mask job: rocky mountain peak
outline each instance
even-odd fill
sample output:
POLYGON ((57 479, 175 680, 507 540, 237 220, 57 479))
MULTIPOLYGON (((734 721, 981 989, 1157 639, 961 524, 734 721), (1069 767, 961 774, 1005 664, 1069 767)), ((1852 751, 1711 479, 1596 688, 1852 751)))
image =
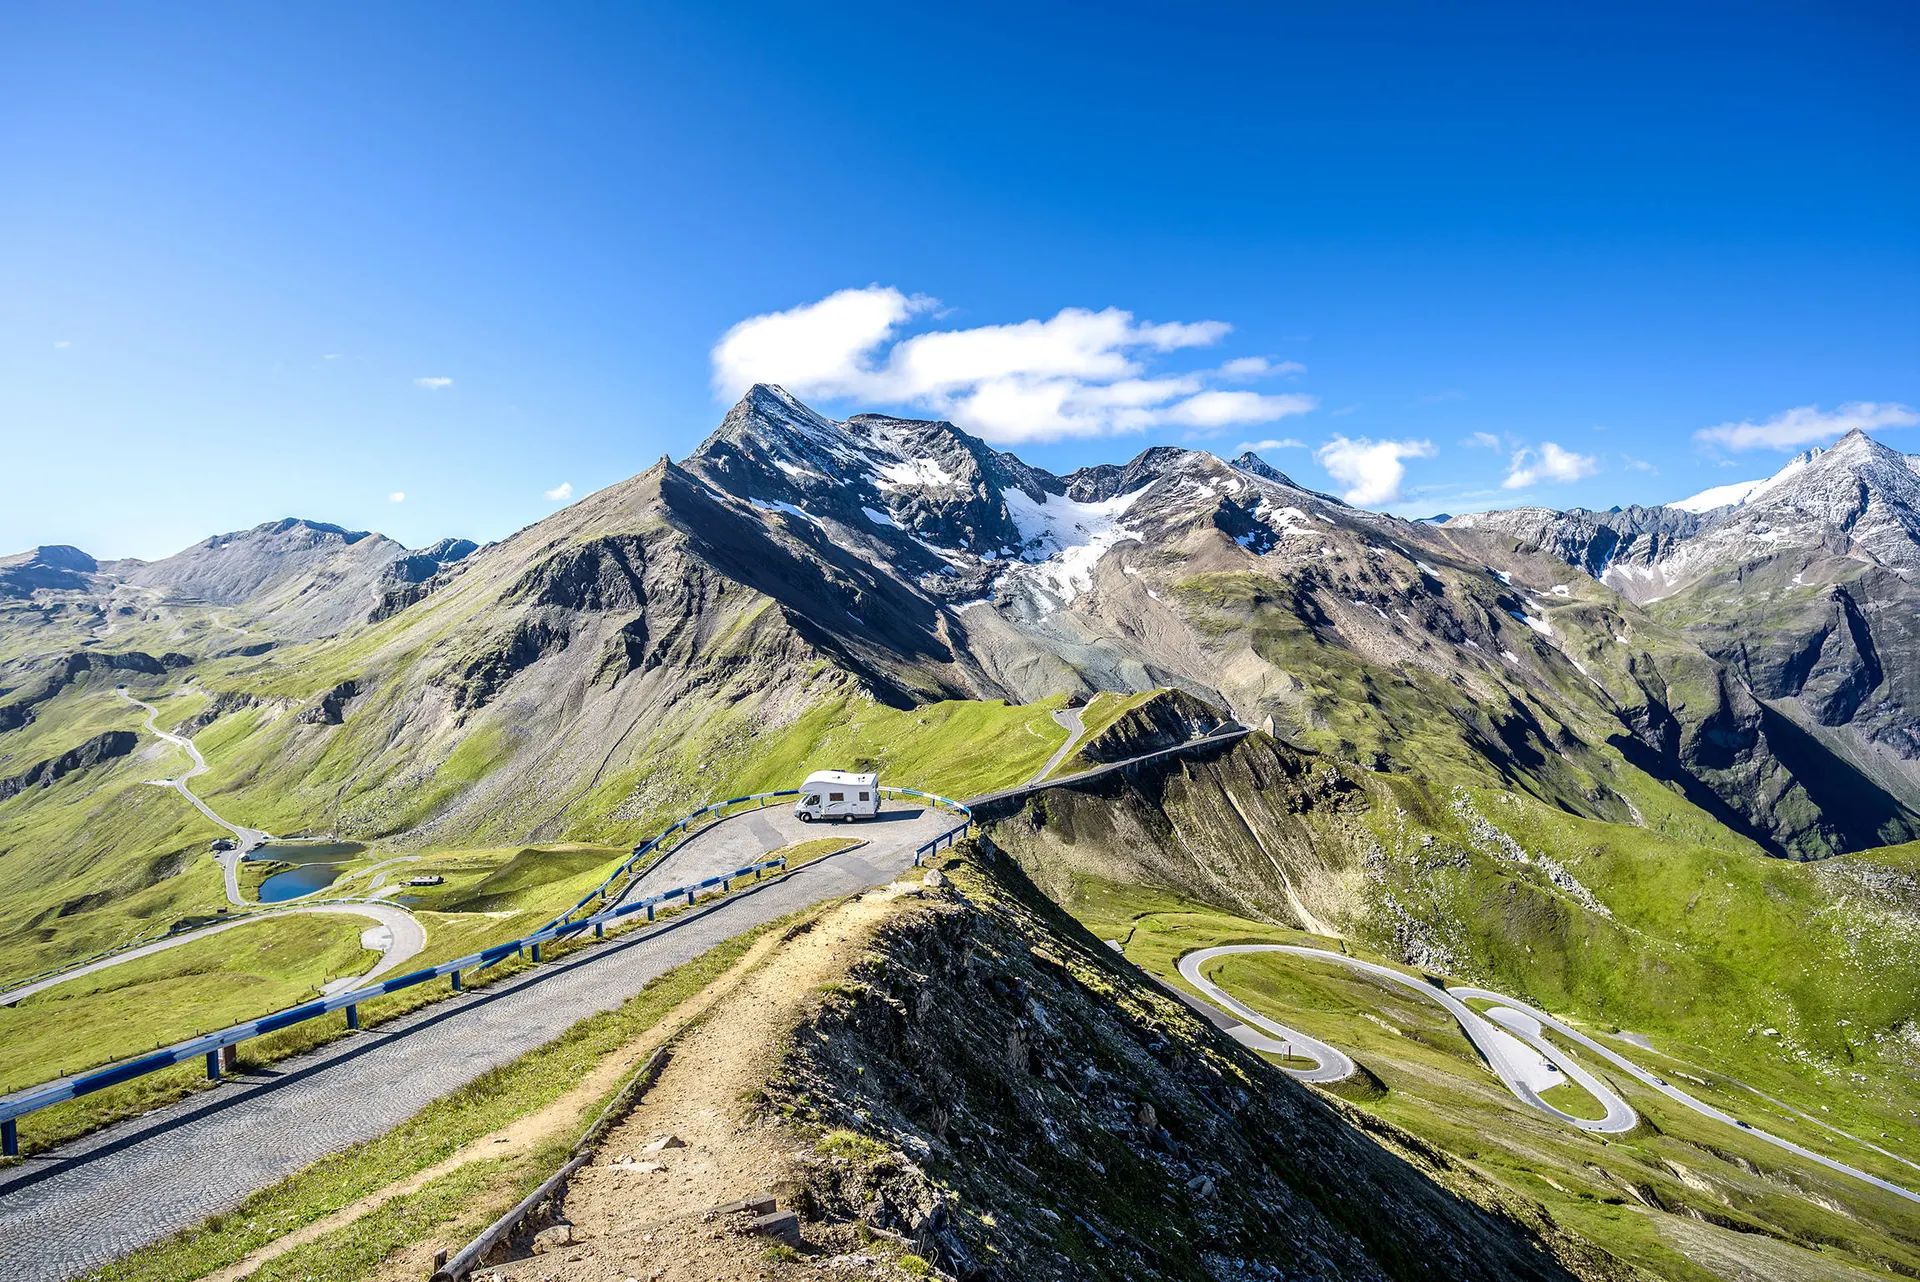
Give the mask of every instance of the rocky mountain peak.
POLYGON ((1256 453, 1250 450, 1244 452, 1232 460, 1231 466, 1277 483, 1300 488, 1292 478, 1280 470, 1274 467, 1256 453))
POLYGON ((1079 469, 1065 478, 1067 496, 1078 502, 1103 502, 1141 489, 1168 474, 1183 470, 1205 469, 1219 462, 1210 455, 1173 446, 1156 446, 1146 449, 1124 464, 1100 464, 1079 469))
POLYGON ((1909 456, 1855 429, 1829 448, 1803 453, 1730 506, 1711 513, 1710 540, 1728 554, 1758 554, 1787 539, 1802 546, 1825 547, 1887 565, 1920 569, 1920 457, 1909 456))
POLYGON ((0 558, 0 597, 27 598, 36 590, 85 590, 88 576, 99 570, 95 559, 80 549, 66 545, 43 545, 22 553, 0 558))

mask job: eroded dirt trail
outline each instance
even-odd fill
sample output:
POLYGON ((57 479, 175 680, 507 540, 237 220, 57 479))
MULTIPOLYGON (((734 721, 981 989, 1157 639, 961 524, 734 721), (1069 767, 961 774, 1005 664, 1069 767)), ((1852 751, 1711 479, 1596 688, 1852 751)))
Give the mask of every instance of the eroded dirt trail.
MULTIPOLYGON (((572 1179, 565 1200, 565 1214, 573 1227, 574 1243, 529 1258, 485 1267, 476 1276, 566 1282, 630 1277, 665 1282, 766 1277, 769 1239, 725 1232, 703 1216, 710 1208, 789 1186, 793 1141, 776 1127, 747 1120, 759 1087, 769 1079, 786 1039, 822 986, 842 977, 900 898, 921 893, 917 879, 875 890, 827 911, 797 934, 762 946, 771 951, 699 1011, 677 1011, 674 1031, 687 1028, 657 1080, 627 1118, 599 1145, 593 1163, 572 1179)), ((383 1282, 416 1282, 435 1244, 429 1243, 390 1261, 380 1275, 383 1282)), ((672 1033, 663 1033, 619 1056, 623 1065, 635 1065, 672 1033)))

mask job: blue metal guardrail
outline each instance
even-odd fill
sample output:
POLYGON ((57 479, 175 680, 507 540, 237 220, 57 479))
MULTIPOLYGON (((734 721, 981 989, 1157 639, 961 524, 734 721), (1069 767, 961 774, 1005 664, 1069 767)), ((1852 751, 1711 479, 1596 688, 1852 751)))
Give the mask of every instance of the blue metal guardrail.
POLYGON ((565 912, 548 923, 546 928, 567 924, 575 914, 596 901, 604 903, 611 897, 617 901, 638 879, 670 851, 669 843, 677 836, 691 835, 696 825, 709 816, 718 822, 729 808, 751 801, 759 808, 772 798, 799 795, 799 791, 790 789, 742 796, 707 805, 683 817, 646 842, 634 847, 628 859, 598 886, 565 912), (611 888, 622 876, 630 874, 628 885, 618 894, 610 894, 611 888), (634 871, 636 863, 649 854, 654 855, 639 871, 634 871))
POLYGON ((939 795, 918 790, 883 787, 879 790, 883 796, 920 798, 959 813, 962 817, 962 822, 917 848, 914 853, 914 865, 918 866, 923 863, 924 859, 943 847, 950 847, 957 838, 968 830, 972 823, 972 809, 964 803, 939 795))
POLYGON ((226 1047, 343 1009, 350 1029, 358 1027, 358 1004, 441 977, 451 977, 454 991, 461 990, 461 971, 484 968, 529 949, 535 962, 540 961, 540 945, 592 929, 601 937, 607 924, 642 911, 651 922, 659 905, 683 898, 691 907, 698 892, 716 887, 729 891, 731 881, 787 866, 784 857, 750 865, 685 886, 675 888, 562 925, 552 926, 464 957, 358 989, 317 1000, 74 1077, 0 1097, 0 1146, 7 1157, 18 1155, 17 1118, 203 1056, 210 1079, 220 1077, 220 1054, 226 1047))
MULTIPOLYGON (((788 790, 717 802, 681 819, 652 840, 637 847, 623 866, 567 913, 533 933, 430 968, 389 979, 375 985, 323 998, 108 1066, 0 1098, 0 1154, 18 1156, 18 1118, 203 1056, 210 1079, 221 1076, 220 1057, 227 1047, 344 1009, 349 1029, 358 1028, 358 1006, 362 1002, 442 977, 450 977, 454 991, 461 990, 461 971, 483 969, 528 950, 537 964, 541 944, 583 933, 589 927, 601 938, 607 924, 643 911, 651 922, 659 905, 683 898, 692 907, 698 892, 716 887, 730 891, 732 881, 787 866, 784 857, 757 863, 575 919, 571 915, 596 898, 604 899, 611 884, 651 850, 665 854, 661 844, 702 817, 741 803, 798 793, 788 790)), ((920 798, 961 813, 963 822, 915 849, 915 865, 944 845, 948 846, 971 825, 971 811, 962 803, 918 790, 885 788, 881 794, 920 798)))

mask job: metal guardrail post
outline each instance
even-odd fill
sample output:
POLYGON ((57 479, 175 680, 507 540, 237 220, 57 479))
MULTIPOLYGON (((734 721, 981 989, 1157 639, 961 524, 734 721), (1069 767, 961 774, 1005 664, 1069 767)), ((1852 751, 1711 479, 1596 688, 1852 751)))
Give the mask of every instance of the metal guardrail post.
POLYGON ((535 964, 539 964, 542 960, 541 953, 541 948, 540 943, 536 942, 531 945, 531 954, 532 960, 535 964))
POLYGON ((19 1153, 17 1122, 11 1118, 0 1124, 0 1155, 8 1157, 17 1157, 19 1153))
MULTIPOLYGON (((464 992, 463 970, 485 969, 513 955, 525 956, 529 947, 538 963, 543 942, 578 932, 590 923, 602 939, 606 922, 644 911, 648 922, 656 920, 656 906, 684 895, 689 907, 696 905, 698 890, 713 886, 727 887, 751 872, 758 882, 770 868, 787 869, 790 863, 783 857, 752 864, 722 875, 602 911, 576 922, 571 912, 540 930, 458 959, 382 981, 365 988, 321 998, 66 1079, 0 1097, 0 1132, 12 1136, 16 1119, 43 1108, 116 1086, 204 1055, 210 1080, 238 1073, 237 1048, 241 1042, 337 1011, 344 1011, 349 1029, 358 1029, 358 1004, 446 975, 453 993, 464 992)), ((928 798, 965 815, 967 808, 946 798, 928 798)), ((918 862, 930 845, 915 853, 918 862)), ((793 793, 766 794, 770 798, 793 793)))

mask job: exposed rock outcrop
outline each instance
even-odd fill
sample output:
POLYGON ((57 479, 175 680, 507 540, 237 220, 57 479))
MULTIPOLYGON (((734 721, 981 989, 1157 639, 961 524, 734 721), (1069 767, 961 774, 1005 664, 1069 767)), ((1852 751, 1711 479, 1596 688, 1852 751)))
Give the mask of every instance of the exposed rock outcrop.
POLYGON ((129 754, 137 744, 138 737, 133 731, 114 730, 101 733, 56 758, 41 761, 26 771, 8 778, 0 778, 0 801, 4 801, 36 785, 45 788, 71 774, 108 760, 129 754))
POLYGON ((1094 763, 1117 761, 1170 748, 1211 733, 1224 725, 1228 719, 1217 709, 1182 690, 1172 689, 1157 692, 1120 716, 1081 745, 1078 753, 1094 763))
POLYGON ((91 587, 90 577, 99 569, 95 559, 80 549, 64 545, 47 545, 19 554, 0 558, 0 598, 29 599, 35 591, 85 591, 91 587))
POLYGON ((340 725, 343 721, 345 704, 357 694, 357 682, 350 679, 340 683, 325 693, 312 705, 297 714, 296 722, 302 724, 340 725))
POLYGON ((828 1132, 827 1157, 804 1165, 800 1201, 810 1234, 848 1223, 904 1238, 918 1255, 960 1279, 1350 1278, 1450 1277, 1553 1279, 1618 1276, 1605 1257, 1562 1234, 1542 1213, 1390 1126, 1311 1094, 1198 1018, 1081 930, 1004 863, 987 872, 956 864, 950 884, 885 926, 790 1040, 791 1049, 766 1094, 765 1112, 828 1132))

